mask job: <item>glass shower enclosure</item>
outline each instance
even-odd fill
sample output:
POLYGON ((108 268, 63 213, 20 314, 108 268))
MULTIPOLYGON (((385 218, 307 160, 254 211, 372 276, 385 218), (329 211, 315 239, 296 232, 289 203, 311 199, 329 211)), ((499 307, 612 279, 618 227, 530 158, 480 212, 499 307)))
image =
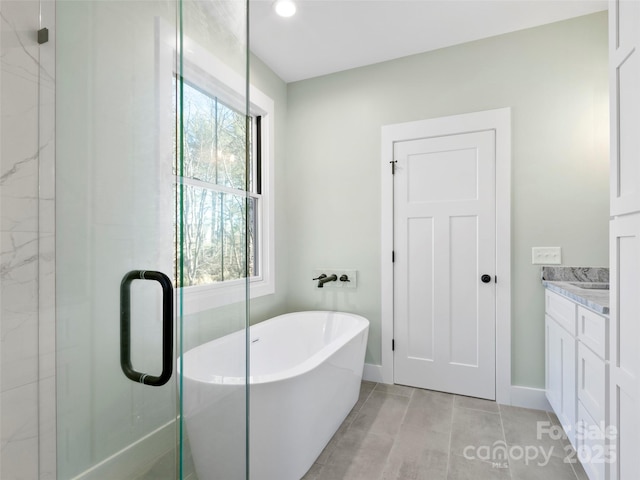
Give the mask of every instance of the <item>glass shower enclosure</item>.
MULTIPOLYGON (((236 194, 229 202, 229 185, 218 186, 202 177, 225 166, 225 152, 220 143, 218 109, 208 107, 216 93, 199 86, 204 71, 189 56, 194 49, 208 52, 247 83, 247 3, 242 0, 56 0, 56 291, 57 479, 197 479, 182 415, 186 392, 182 391, 182 352, 232 331, 247 330, 247 281, 240 299, 223 307, 198 304, 191 292, 219 288, 233 256, 236 284, 247 278, 247 199, 240 193, 246 186, 233 184, 236 194), (236 249, 220 247, 232 235, 236 249), (207 100, 198 100, 198 92, 208 94, 207 100), (193 117, 199 108, 203 117, 193 117)), ((221 412, 237 427, 224 454, 235 479, 248 478, 246 380, 242 399, 233 411, 221 412)), ((248 128, 237 120, 234 160, 247 164, 248 128)), ((235 93, 233 109, 237 118, 246 119, 246 87, 240 96, 235 93)), ((233 353, 247 370, 246 342, 233 353)), ((214 443, 196 446, 216 457, 214 443)), ((235 178, 246 178, 246 165, 235 170, 235 178)))

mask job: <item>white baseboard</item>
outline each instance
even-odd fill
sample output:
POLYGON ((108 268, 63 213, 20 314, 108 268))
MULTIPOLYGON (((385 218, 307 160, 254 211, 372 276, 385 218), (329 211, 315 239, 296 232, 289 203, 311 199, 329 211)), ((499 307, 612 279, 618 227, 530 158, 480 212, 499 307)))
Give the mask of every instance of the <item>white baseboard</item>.
POLYGON ((382 366, 380 365, 369 364, 365 363, 364 366, 363 376, 363 380, 380 383, 384 383, 382 380, 382 366))
POLYGON ((548 411, 553 411, 546 397, 544 389, 512 385, 511 388, 511 405, 513 406, 534 409, 548 411))
MULTIPOLYGON (((510 400, 508 403, 513 406, 548 411, 553 411, 546 397, 544 389, 527 387, 523 386, 512 385, 508 391, 510 392, 510 400)), ((368 364, 364 363, 363 380, 380 383, 385 383, 382 378, 382 365, 368 364)))
POLYGON ((153 466, 159 457, 175 448, 175 436, 176 424, 175 420, 166 424, 96 465, 74 478, 73 480, 94 480, 135 478, 153 466))

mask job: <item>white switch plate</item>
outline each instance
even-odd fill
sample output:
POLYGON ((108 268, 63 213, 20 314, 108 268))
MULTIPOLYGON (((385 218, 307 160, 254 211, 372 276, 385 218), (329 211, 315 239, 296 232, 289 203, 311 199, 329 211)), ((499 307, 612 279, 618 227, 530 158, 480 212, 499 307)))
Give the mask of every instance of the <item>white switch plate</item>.
MULTIPOLYGON (((330 288, 335 289, 348 288, 352 289, 357 287, 357 270, 334 268, 325 268, 323 269, 314 269, 312 273, 312 278, 316 278, 323 273, 329 276, 333 274, 337 274, 338 280, 325 283, 322 288, 330 288), (347 275, 349 281, 341 281, 339 280, 342 275, 347 275)), ((313 283, 313 287, 317 289, 318 281, 314 279, 313 283)))
POLYGON ((557 265, 561 264, 561 247, 532 247, 532 264, 551 265, 557 265))

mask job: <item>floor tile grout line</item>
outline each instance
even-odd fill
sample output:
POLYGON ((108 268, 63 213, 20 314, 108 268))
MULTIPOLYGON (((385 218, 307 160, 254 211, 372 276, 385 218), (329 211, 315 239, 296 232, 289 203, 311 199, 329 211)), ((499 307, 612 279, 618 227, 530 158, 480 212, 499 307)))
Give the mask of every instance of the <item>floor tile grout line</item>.
MULTIPOLYGON (((580 478, 573 463, 570 463, 570 465, 576 479, 576 480, 580 480, 580 478)), ((555 423, 549 411, 545 411, 546 414, 549 421, 551 425, 554 425, 555 423)), ((577 457, 577 454, 575 459, 579 462, 580 461, 577 457)), ((569 444, 571 444, 570 441, 569 444)), ((572 447, 573 449, 573 444, 572 447)))
MULTIPOLYGON (((571 469, 576 480, 580 480, 580 476, 576 470, 575 464, 570 462, 569 461, 569 465, 571 466, 571 469)), ((551 417, 551 412, 545 411, 549 420, 550 425, 556 425, 555 421, 551 417)), ((571 444, 571 448, 573 448, 573 444, 572 446, 571 443, 567 437, 567 443, 568 441, 570 446, 571 444)), ((580 459, 578 459, 576 454, 576 459, 579 463, 580 459)))
POLYGON ((404 413, 401 420, 400 425, 401 426, 403 425, 409 408, 409 404, 411 403, 411 400, 413 397, 414 390, 412 390, 410 396, 405 398, 408 398, 409 400, 406 405, 404 413))
POLYGON ((415 389, 411 391, 410 395, 401 394, 383 390, 376 390, 375 388, 371 391, 374 392, 385 394, 392 395, 400 397, 412 399, 415 389))
POLYGON ((447 465, 445 479, 449 479, 449 473, 451 461, 451 456, 453 433, 453 425, 455 410, 456 410, 455 403, 455 397, 453 395, 451 405, 451 422, 449 436, 449 446, 447 454, 447 465))
POLYGON ((500 409, 500 405, 498 405, 498 412, 504 441, 507 451, 507 458, 509 478, 513 479, 513 472, 509 452, 509 446, 507 442, 506 435, 504 427, 504 423, 502 415, 502 410, 500 409))
MULTIPOLYGON (((397 441, 399 436, 399 432, 403 425, 408 411, 409 405, 411 401, 412 395, 408 402, 403 415, 397 432, 393 436, 393 442, 391 447, 387 455, 379 478, 382 478, 382 476, 388 467, 390 458, 392 453, 396 447, 397 441)), ((413 396, 413 390, 412 393, 413 396)))
MULTIPOLYGON (((492 402, 497 406, 497 411, 485 410, 487 409, 472 407, 474 406, 459 405, 456 400, 459 398, 469 398, 469 397, 458 395, 453 395, 454 399, 454 408, 462 408, 470 410, 479 411, 487 413, 498 414, 500 413, 500 406, 496 401, 486 400, 488 402, 492 402)), ((479 400, 483 400, 485 399, 477 399, 479 400)))
POLYGON ((362 404, 358 410, 358 414, 362 408, 366 403, 369 399, 372 393, 374 392, 375 388, 378 384, 376 383, 366 396, 366 397, 362 403, 362 404))
POLYGON ((573 463, 570 463, 570 465, 574 474, 574 475, 576 479, 577 480, 579 480, 578 473, 577 473, 573 463))
POLYGON ((353 418, 346 427, 345 430, 350 430, 355 421, 360 415, 362 409, 365 405, 366 403, 369 399, 375 388, 375 386, 379 383, 375 383, 374 386, 369 392, 366 396, 359 408, 354 412, 355 414, 353 418))
MULTIPOLYGON (((403 395, 394 393, 377 390, 375 393, 387 395, 393 395, 394 397, 398 397, 410 399, 413 397, 411 396, 403 395)), ((370 392, 373 393, 374 391, 370 392)))
MULTIPOLYGON (((409 425, 405 423, 405 421, 408 414, 409 408, 415 395, 415 392, 420 389, 413 387, 408 387, 411 388, 411 393, 409 396, 403 395, 394 395, 399 396, 406 398, 408 398, 408 402, 405 408, 400 424, 399 429, 393 437, 393 443, 385 461, 384 467, 381 474, 382 476, 388 465, 392 454, 396 448, 398 439, 400 435, 400 431, 404 425, 409 425)), ((449 430, 449 448, 447 452, 447 476, 448 472, 449 452, 451 447, 451 440, 452 434, 449 430)), ((452 394, 451 405, 452 415, 453 417, 454 403, 453 396, 452 394)), ((389 392, 382 392, 385 393, 391 393, 389 392)))
POLYGON ((479 412, 487 413, 495 415, 500 415, 500 412, 494 412, 476 408, 461 406, 456 406, 458 407, 453 407, 456 408, 470 410, 476 411, 479 412))
POLYGON ((375 386, 367 393, 366 398, 365 397, 360 408, 362 408, 362 407, 364 404, 369 398, 371 394, 375 389, 375 386))
MULTIPOLYGON (((367 394, 362 403, 358 409, 353 411, 354 415, 352 419, 349 423, 345 425, 345 431, 347 431, 351 429, 353 424, 360 414, 360 412, 370 397, 372 392, 373 392, 377 383, 374 383, 373 387, 371 389, 367 394)), ((327 463, 321 464, 321 467, 324 468, 324 466, 328 464, 327 463)), ((331 455, 330 453, 327 458, 327 461, 331 455)), ((333 440, 333 436, 332 438, 327 445, 333 440)), ((316 463, 317 459, 313 462, 316 463)), ((333 434, 337 433, 337 431, 333 434)), ((337 446, 333 448, 335 449, 337 446)), ((348 414, 347 417, 349 416, 348 414)), ((346 422, 346 417, 345 420, 346 422)))
MULTIPOLYGON (((391 454, 396 446, 396 442, 398 438, 398 431, 393 436, 393 442, 388 452, 384 461, 382 470, 380 472, 378 479, 382 479, 385 470, 388 465, 391 454)), ((380 393, 390 394, 395 396, 409 399, 400 423, 399 429, 404 423, 404 420, 406 416, 408 410, 408 406, 410 402, 414 392, 413 388, 411 391, 411 395, 407 397, 406 395, 399 395, 388 392, 378 391, 380 393)), ((362 409, 374 391, 378 383, 376 383, 363 403, 359 409, 362 409)), ((348 428, 352 427, 350 425, 348 428)))

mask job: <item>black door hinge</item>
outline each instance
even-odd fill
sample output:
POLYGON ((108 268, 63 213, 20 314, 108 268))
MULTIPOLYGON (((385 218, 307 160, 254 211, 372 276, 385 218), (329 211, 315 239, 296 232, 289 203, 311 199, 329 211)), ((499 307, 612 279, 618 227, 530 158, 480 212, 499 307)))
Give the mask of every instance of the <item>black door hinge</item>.
POLYGON ((392 351, 395 351, 395 341, 396 340, 392 339, 392 351))
POLYGON ((49 38, 49 32, 48 28, 43 28, 37 31, 37 40, 38 44, 43 44, 48 42, 49 38))
POLYGON ((494 279, 495 283, 497 283, 497 276, 495 276, 494 279))
POLYGON ((395 160, 388 162, 391 164, 392 170, 391 168, 392 172, 392 175, 395 174, 395 167, 397 163, 397 160, 395 160))
POLYGON ((395 251, 392 251, 392 263, 396 262, 395 261, 395 251))

